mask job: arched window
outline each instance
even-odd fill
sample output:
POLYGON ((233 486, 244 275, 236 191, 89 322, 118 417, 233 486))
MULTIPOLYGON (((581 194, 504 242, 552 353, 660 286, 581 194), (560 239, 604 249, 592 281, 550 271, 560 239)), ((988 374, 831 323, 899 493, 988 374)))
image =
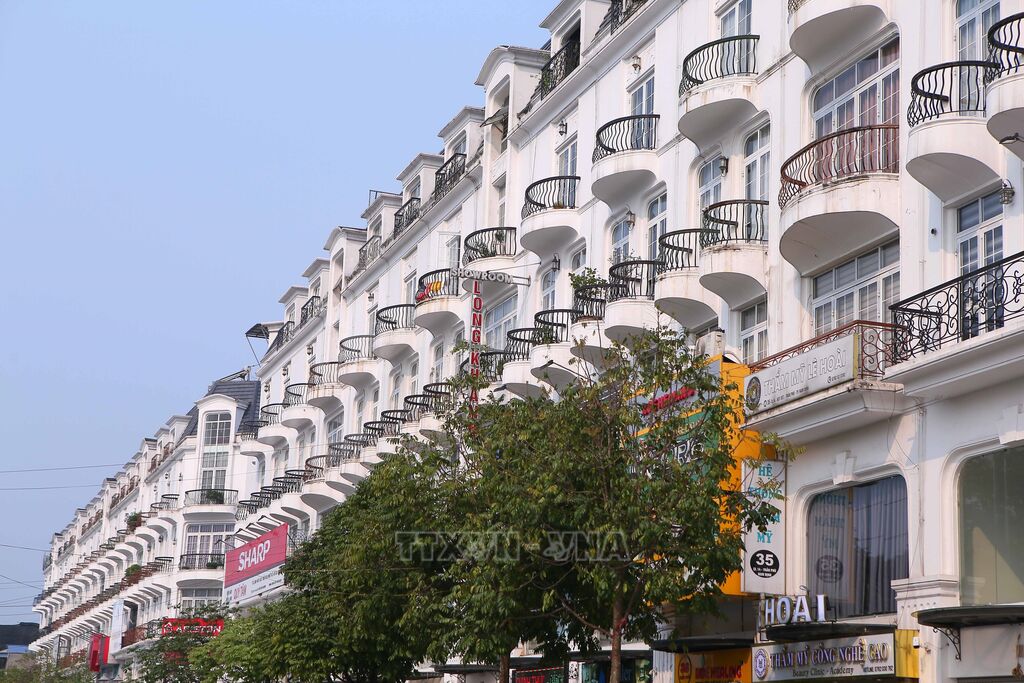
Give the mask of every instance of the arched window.
POLYGON ((231 440, 231 415, 227 412, 206 413, 203 424, 203 444, 200 467, 200 489, 223 489, 225 485, 228 462, 228 451, 231 440))
POLYGON ((745 160, 744 164, 745 178, 745 193, 746 199, 757 200, 768 200, 770 172, 770 125, 767 124, 747 137, 744 147, 745 160))
POLYGON ((667 233, 667 194, 663 192, 660 196, 651 201, 648 205, 648 260, 657 260, 659 252, 659 238, 667 233))
POLYGON ((1016 448, 973 458, 964 465, 959 484, 961 605, 1024 603, 1024 543, 1020 543, 1020 530, 1024 525, 1024 490, 1019 485, 1024 475, 1024 449, 1016 448))
POLYGON ((338 443, 342 442, 345 430, 344 419, 344 412, 342 411, 330 419, 327 424, 327 437, 328 443, 338 443))
POLYGON ((612 250, 611 257, 612 265, 625 261, 629 256, 629 245, 631 229, 631 224, 625 217, 614 225, 612 229, 612 250))
POLYGON ((822 138, 834 132, 860 126, 898 123, 900 113, 899 104, 899 38, 894 38, 882 47, 873 51, 816 89, 812 101, 816 138, 822 138))
POLYGON ((721 201, 722 179, 720 161, 720 156, 703 164, 700 168, 698 174, 698 181, 699 185, 698 192, 700 204, 700 210, 702 211, 712 204, 721 201))
POLYGON ((554 309, 555 305, 557 274, 554 270, 549 270, 544 273, 541 282, 541 303, 540 310, 544 311, 554 309))

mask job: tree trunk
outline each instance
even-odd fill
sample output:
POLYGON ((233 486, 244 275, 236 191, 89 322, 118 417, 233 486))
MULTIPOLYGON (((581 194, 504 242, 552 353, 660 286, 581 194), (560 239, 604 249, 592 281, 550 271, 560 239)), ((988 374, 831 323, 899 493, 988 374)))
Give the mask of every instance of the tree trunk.
POLYGON ((621 599, 616 598, 613 607, 613 622, 611 634, 611 647, 610 660, 609 683, 620 683, 621 679, 621 656, 622 634, 622 610, 621 599))
POLYGON ((507 654, 500 656, 499 660, 498 683, 509 683, 510 671, 510 656, 507 654))

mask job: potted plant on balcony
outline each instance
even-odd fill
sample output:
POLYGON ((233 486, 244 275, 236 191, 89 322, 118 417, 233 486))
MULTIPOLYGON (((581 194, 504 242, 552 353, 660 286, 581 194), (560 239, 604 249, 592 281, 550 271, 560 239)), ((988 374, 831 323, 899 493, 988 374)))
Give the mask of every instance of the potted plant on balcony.
POLYGON ((132 532, 140 526, 141 526, 143 519, 141 512, 132 512, 126 516, 126 523, 128 531, 132 532))
POLYGON ((220 569, 224 567, 224 562, 222 558, 212 557, 207 560, 206 567, 208 569, 220 569))
POLYGON ((217 489, 209 489, 204 492, 204 502, 207 504, 216 505, 220 505, 224 504, 224 494, 223 490, 217 489))

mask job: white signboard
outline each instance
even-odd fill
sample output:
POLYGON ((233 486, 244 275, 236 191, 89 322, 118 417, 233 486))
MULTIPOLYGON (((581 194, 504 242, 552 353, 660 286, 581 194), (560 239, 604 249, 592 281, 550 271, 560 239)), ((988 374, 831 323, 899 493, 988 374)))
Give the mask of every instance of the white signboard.
POLYGON ((750 375, 745 380, 744 391, 748 413, 757 413, 804 397, 854 379, 856 375, 856 335, 851 334, 810 349, 750 375))
POLYGON ((748 593, 761 593, 775 595, 785 594, 785 504, 786 462, 767 460, 743 463, 743 486, 748 495, 768 501, 779 510, 777 514, 762 532, 755 528, 745 534, 744 543, 743 578, 743 590, 748 593), (777 483, 778 487, 774 490, 769 487, 777 483), (775 495, 783 496, 776 499, 775 495))
POLYGON ((284 585, 284 576, 280 567, 275 568, 243 580, 225 589, 225 602, 229 605, 239 605, 257 597, 266 592, 284 585))
POLYGON ((118 599, 113 602, 110 626, 110 638, 108 650, 108 654, 113 654, 121 649, 122 645, 122 636, 125 629, 125 622, 124 618, 125 608, 125 604, 123 599, 118 599))
POLYGON ((863 677, 895 677, 895 639, 892 633, 796 643, 766 645, 752 648, 752 678, 755 683, 760 682, 863 677))

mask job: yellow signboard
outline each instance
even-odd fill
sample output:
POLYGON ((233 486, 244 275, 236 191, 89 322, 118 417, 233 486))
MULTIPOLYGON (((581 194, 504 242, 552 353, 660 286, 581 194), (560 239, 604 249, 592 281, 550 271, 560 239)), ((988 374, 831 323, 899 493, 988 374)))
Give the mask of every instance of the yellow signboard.
POLYGON ((675 683, 751 683, 751 649, 735 649, 689 654, 675 654, 675 683))

